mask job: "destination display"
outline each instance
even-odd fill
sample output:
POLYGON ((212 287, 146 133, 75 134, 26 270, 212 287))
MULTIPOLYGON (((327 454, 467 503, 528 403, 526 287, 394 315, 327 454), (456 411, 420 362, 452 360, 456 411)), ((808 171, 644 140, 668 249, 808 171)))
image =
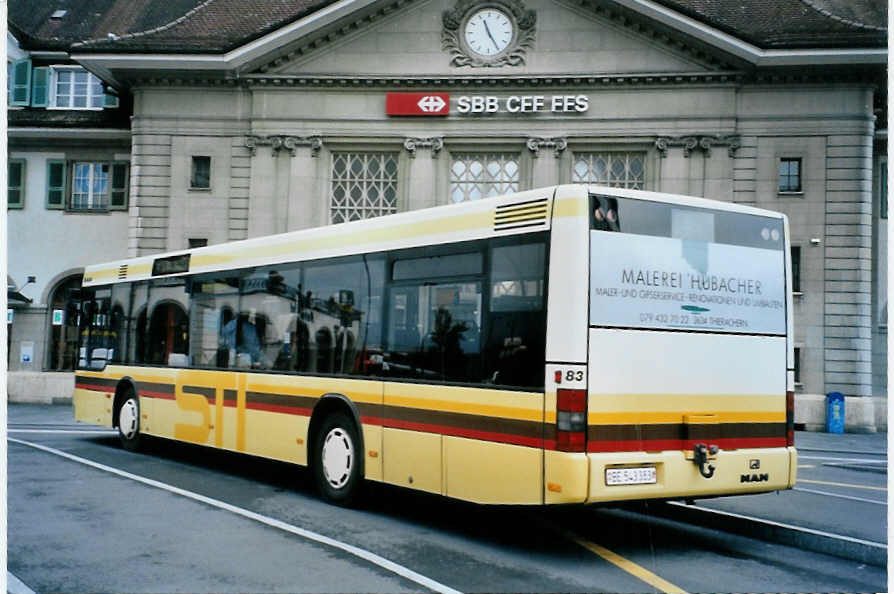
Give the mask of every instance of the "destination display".
POLYGON ((590 322, 594 326, 715 331, 755 334, 786 334, 784 251, 663 237, 592 231, 591 235, 590 322))

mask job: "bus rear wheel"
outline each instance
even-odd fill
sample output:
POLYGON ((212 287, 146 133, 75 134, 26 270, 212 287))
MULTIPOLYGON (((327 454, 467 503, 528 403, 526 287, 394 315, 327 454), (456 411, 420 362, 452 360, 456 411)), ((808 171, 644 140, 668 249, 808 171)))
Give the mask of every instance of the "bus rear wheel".
POLYGON ((359 450, 360 442, 354 422, 345 413, 337 412, 326 417, 321 426, 314 445, 313 456, 313 473, 318 489, 325 499, 337 504, 346 506, 353 503, 358 494, 361 482, 359 450))
POLYGON ((118 430, 119 438, 124 449, 131 451, 135 451, 139 448, 140 438, 140 412, 139 399, 130 389, 124 396, 118 414, 118 430))

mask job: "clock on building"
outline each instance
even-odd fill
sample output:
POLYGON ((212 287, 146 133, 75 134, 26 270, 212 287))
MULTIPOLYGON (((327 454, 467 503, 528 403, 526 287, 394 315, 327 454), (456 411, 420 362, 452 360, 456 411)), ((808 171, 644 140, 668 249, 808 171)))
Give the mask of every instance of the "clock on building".
POLYGON ((536 13, 532 10, 526 10, 520 0, 491 0, 483 3, 479 0, 460 0, 452 11, 444 11, 443 20, 442 47, 451 54, 451 65, 477 67, 512 66, 524 65, 527 51, 533 48, 536 13))
POLYGON ((515 25, 511 18, 504 12, 499 9, 487 7, 473 12, 463 26, 463 39, 471 51, 481 56, 488 57, 494 56, 503 52, 510 46, 515 36, 515 25))

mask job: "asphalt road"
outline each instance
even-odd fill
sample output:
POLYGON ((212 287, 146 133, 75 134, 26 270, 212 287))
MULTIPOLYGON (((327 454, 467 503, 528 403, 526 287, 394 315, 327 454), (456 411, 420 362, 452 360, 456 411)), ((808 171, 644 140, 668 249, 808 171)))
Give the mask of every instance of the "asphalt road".
MULTIPOLYGON (((309 474, 293 466, 161 440, 150 440, 145 450, 133 454, 120 448, 114 435, 73 423, 68 406, 10 405, 8 452, 8 571, 34 592, 348 592, 461 591, 465 592, 836 591, 885 591, 886 569, 649 515, 648 505, 638 511, 595 507, 533 508, 479 506, 388 487, 374 487, 362 509, 343 509, 323 503, 314 492, 309 474)), ((815 480, 872 486, 884 483, 884 474, 819 466, 815 480)), ((786 497, 823 497, 812 493, 793 493, 711 501, 710 505, 756 505, 747 511, 780 510, 777 502, 786 497)), ((842 499, 847 509, 860 502, 842 499)), ((878 491, 877 499, 886 500, 886 491, 878 491)), ((884 517, 883 506, 872 505, 884 517)))

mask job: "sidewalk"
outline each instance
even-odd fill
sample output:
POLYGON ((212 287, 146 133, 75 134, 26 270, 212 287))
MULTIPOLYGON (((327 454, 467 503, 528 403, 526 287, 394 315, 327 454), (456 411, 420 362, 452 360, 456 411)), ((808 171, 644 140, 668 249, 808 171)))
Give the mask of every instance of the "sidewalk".
POLYGON ((844 453, 850 452, 852 453, 865 452, 877 454, 887 454, 887 432, 883 432, 863 434, 854 433, 834 434, 822 432, 796 431, 795 446, 798 450, 805 450, 844 453))

